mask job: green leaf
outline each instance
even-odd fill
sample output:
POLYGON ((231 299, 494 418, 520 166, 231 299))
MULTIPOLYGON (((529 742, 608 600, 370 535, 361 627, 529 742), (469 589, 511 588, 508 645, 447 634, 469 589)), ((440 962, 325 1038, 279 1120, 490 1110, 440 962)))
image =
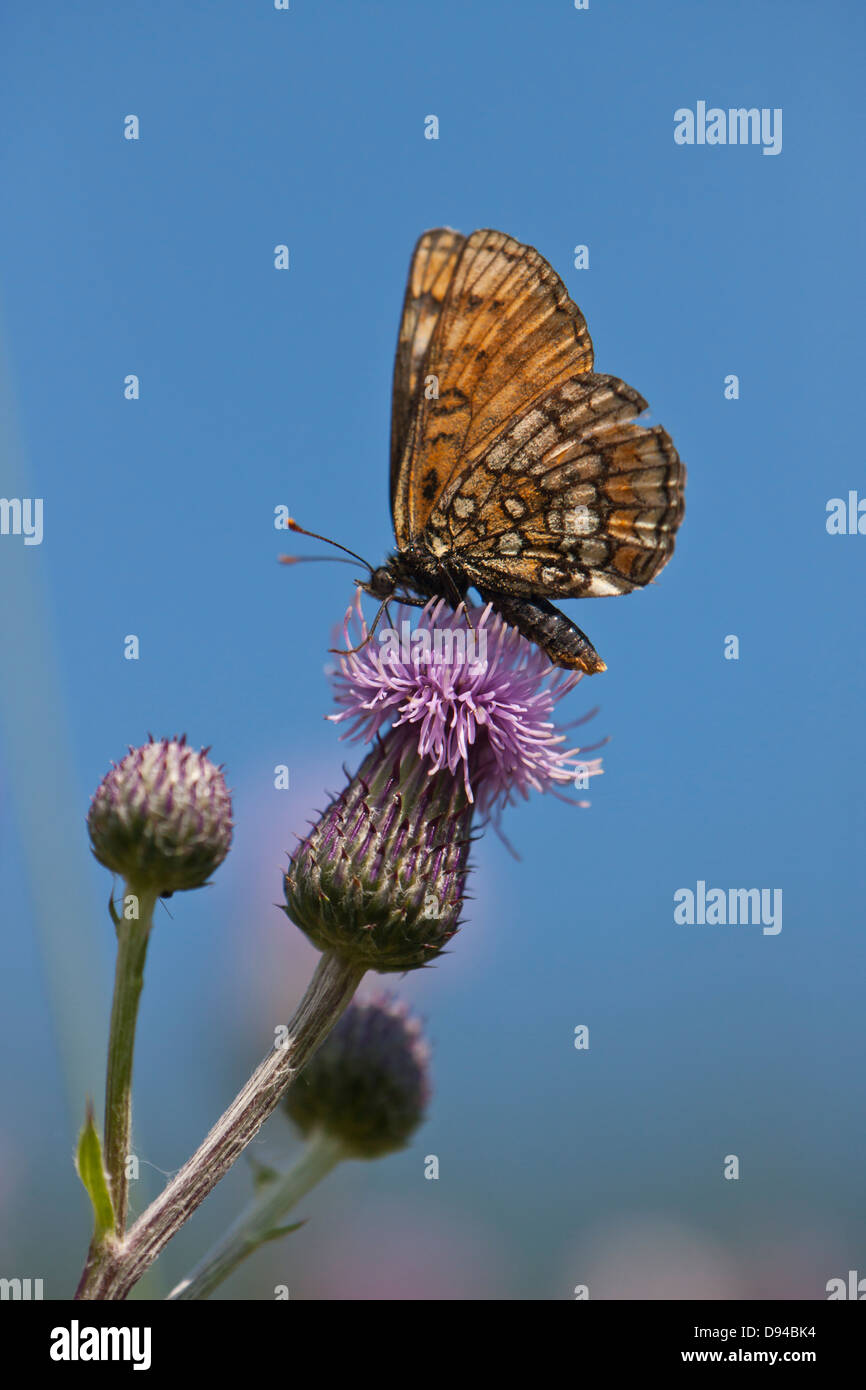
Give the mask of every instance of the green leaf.
POLYGON ((115 1214, 103 1161, 101 1144, 96 1130, 92 1103, 88 1100, 85 1123, 79 1137, 76 1160, 77 1172, 90 1198, 94 1213, 95 1226, 94 1237, 98 1240, 115 1227, 115 1214))

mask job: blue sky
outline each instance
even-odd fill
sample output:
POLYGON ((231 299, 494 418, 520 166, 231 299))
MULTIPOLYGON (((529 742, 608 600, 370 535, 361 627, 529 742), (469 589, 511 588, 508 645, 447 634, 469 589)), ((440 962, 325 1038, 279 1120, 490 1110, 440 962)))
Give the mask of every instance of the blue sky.
MULTIPOLYGON (((231 1288, 254 1298, 286 1267, 299 1297, 320 1297, 373 1239, 392 1252, 392 1290, 411 1288, 420 1248, 437 1296, 564 1298, 589 1269, 599 1296, 617 1296, 661 1261, 683 1285, 751 1296, 821 1297, 828 1278, 862 1263, 863 537, 826 534, 827 500, 866 488, 856 405, 862 367, 862 12, 857 5, 624 3, 349 4, 295 1, 287 13, 262 4, 8 6, 2 21, 0 172, 8 206, 0 228, 0 340, 4 360, 1 495, 44 498, 43 544, 1 536, 3 668, 0 819, 4 922, 0 1042, 7 1058, 1 1138, 8 1188, 0 1235, 4 1272, 44 1273, 58 1298, 74 1283, 88 1227, 69 1159, 86 1089, 99 1093, 112 960, 108 875, 90 860, 83 823, 90 794, 110 763, 153 731, 211 745, 235 789, 236 847, 207 892, 174 897, 151 947, 138 1053, 136 1140, 153 1169, 177 1169, 264 1051, 274 1021, 301 993, 315 957, 273 906, 291 837, 358 758, 328 723, 327 646, 353 589, 344 566, 278 567, 277 505, 378 562, 388 551, 387 454, 393 352, 409 254, 423 228, 494 226, 539 247, 586 314, 599 370, 621 376, 648 400, 688 466, 687 513, 673 561, 647 593, 566 604, 610 667, 569 697, 573 718, 599 703, 591 738, 610 736, 589 812, 536 798, 506 820, 519 863, 489 834, 479 847, 469 922, 440 967, 396 984, 423 1011, 433 1041, 436 1093, 429 1122, 407 1154, 335 1174, 294 1247, 264 1254, 231 1288), (783 931, 674 924, 673 893, 696 884, 783 889, 783 931), (676 145, 673 112, 697 105, 783 109, 783 150, 676 145), (424 1183, 422 1158, 440 1155, 439 1184, 424 1183), (274 764, 289 764, 291 790, 273 791, 274 764), (729 1153, 741 1157, 740 1182, 720 1177, 729 1153), (590 1051, 572 1048, 578 1023, 590 1025, 590 1051), (122 659, 128 633, 140 637, 140 660, 122 659), (122 138, 127 114, 140 117, 140 140, 122 138), (140 376, 140 400, 123 399, 127 374, 140 376), (279 243, 290 246, 290 270, 272 267, 279 243), (573 268, 575 245, 589 246, 589 269, 573 268), (723 659, 727 635, 739 637, 739 660, 723 659), (423 138, 431 112, 441 137, 423 138)), ((243 1172, 229 1178, 164 1257, 165 1280, 176 1279, 247 1192, 243 1172)))

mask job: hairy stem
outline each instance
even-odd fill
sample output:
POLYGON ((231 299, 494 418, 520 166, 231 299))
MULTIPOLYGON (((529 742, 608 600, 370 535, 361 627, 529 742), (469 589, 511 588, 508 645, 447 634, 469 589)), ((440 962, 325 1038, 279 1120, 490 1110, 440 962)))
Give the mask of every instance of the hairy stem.
POLYGON ((138 892, 128 884, 124 890, 124 903, 137 898, 137 917, 133 920, 117 917, 117 952, 114 990, 109 1035, 105 1102, 105 1163, 115 1214, 115 1234, 122 1238, 126 1227, 129 1185, 127 1171, 131 1129, 133 1063, 137 1018, 152 920, 157 894, 138 892))
POLYGON ((122 1239, 108 1243, 88 1262, 75 1298, 96 1300, 123 1300, 175 1233, 181 1228, 244 1150, 279 1103, 290 1084, 331 1030, 351 1000, 365 971, 326 951, 321 958, 307 990, 289 1026, 289 1037, 267 1055, 198 1149, 122 1239))

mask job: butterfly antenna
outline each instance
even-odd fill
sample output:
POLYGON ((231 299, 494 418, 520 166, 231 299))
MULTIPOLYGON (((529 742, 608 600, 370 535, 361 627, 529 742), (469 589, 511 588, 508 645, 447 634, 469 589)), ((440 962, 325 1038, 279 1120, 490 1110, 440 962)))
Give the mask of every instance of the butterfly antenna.
POLYGON ((308 530, 299 525, 291 516, 287 521, 287 527, 292 531, 321 541, 341 550, 347 555, 360 562, 372 573, 373 567, 362 557, 355 552, 330 538, 321 535, 308 530))
POLYGON ((342 557, 336 557, 328 555, 314 556, 298 556, 285 554, 277 557, 279 563, 289 565, 300 563, 323 562, 343 563, 354 566, 354 560, 342 557))

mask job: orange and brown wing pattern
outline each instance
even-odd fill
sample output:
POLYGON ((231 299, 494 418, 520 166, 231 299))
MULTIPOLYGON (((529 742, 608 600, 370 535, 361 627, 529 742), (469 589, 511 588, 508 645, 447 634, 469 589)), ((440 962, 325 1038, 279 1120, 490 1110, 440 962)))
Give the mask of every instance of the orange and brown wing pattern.
POLYGON ((502 233, 487 229, 473 232, 459 251, 423 362, 424 376, 437 379, 438 397, 416 394, 403 452, 394 474, 393 509, 398 544, 402 547, 419 537, 457 467, 477 460, 510 422, 524 416, 534 403, 558 385, 593 368, 592 344, 582 315, 555 272, 537 251, 502 233))
POLYGON ((684 509, 685 469, 666 431, 661 426, 646 427, 631 422, 647 406, 639 394, 615 377, 593 374, 575 377, 554 388, 508 425, 479 457, 457 469, 431 511, 423 541, 432 554, 453 560, 472 582, 518 594, 560 598, 622 594, 648 583, 670 558, 684 509))
MULTIPOLYGON (((426 232, 419 238, 412 255, 401 320, 394 366, 391 430, 391 502, 393 511, 398 490, 400 470, 415 415, 422 382, 421 372, 430 342, 462 248, 466 242, 465 236, 449 228, 438 228, 426 232)), ((395 516, 398 544, 404 544, 397 521, 395 516)))

